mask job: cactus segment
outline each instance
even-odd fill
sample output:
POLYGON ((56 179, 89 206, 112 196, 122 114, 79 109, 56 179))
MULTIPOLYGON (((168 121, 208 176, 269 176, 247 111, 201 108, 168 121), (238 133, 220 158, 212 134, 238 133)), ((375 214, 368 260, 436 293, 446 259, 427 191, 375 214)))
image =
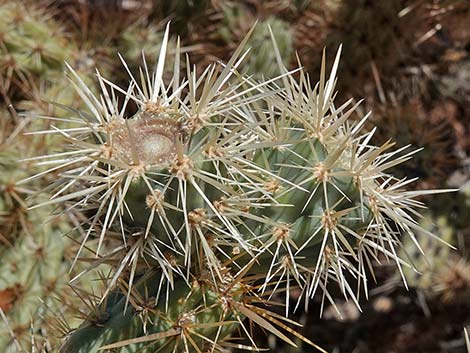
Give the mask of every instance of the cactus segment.
POLYGON ((68 353, 119 349, 124 352, 222 351, 231 344, 229 337, 236 327, 257 348, 244 319, 262 326, 291 344, 295 344, 282 332, 287 331, 307 342, 287 325, 290 310, 289 290, 299 286, 304 299, 319 293, 333 303, 329 288, 331 282, 337 282, 343 295, 358 304, 358 287, 367 293, 368 273, 381 253, 395 261, 400 269, 404 262, 397 255, 403 232, 415 240, 413 232, 421 229, 415 208, 422 205, 414 197, 441 190, 411 192, 402 190, 411 181, 390 176, 388 170, 412 157, 413 152, 402 154, 404 148, 389 152, 393 144, 389 142, 377 147, 370 144, 373 132, 360 132, 368 116, 355 123, 349 119, 359 105, 348 101, 340 106, 334 105, 336 76, 339 63, 339 50, 328 79, 323 56, 320 81, 313 86, 302 69, 290 72, 283 66, 278 47, 273 47, 281 76, 259 83, 237 72, 248 54, 244 49, 251 31, 226 65, 210 65, 198 76, 187 60, 185 76, 179 64, 179 45, 175 51, 173 76, 168 82, 164 76, 170 29, 166 28, 154 73, 144 63, 139 80, 131 75, 129 87, 122 88, 97 74, 101 92, 98 98, 69 66, 72 82, 89 110, 67 120, 71 128, 54 127, 43 133, 60 134, 70 143, 67 152, 37 157, 52 165, 51 171, 61 170, 60 178, 53 185, 56 191, 49 200, 37 206, 68 203, 71 209, 95 209, 82 240, 82 249, 93 240, 97 239, 95 267, 105 262, 114 268, 98 307, 105 310, 102 319, 88 320, 71 335, 61 352, 68 353), (285 294, 285 318, 266 309, 276 292, 285 294), (127 114, 129 101, 138 106, 137 113, 127 114))

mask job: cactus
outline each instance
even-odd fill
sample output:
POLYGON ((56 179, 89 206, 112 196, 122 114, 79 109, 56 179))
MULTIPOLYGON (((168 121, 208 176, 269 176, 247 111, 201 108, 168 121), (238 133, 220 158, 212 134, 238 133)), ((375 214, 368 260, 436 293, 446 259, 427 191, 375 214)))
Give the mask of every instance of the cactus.
MULTIPOLYGON (((2 315, 8 322, 8 327, 4 326, 3 319, 0 325, 0 352, 16 352, 18 347, 30 342, 30 326, 33 320, 36 328, 46 328, 40 315, 43 313, 41 299, 46 300, 56 292, 56 283, 59 287, 60 278, 59 273, 50 272, 50 266, 59 270, 63 252, 61 234, 65 233, 65 228, 59 229, 60 223, 54 227, 54 232, 51 226, 43 227, 42 223, 48 216, 51 209, 38 209, 34 211, 28 211, 29 203, 27 197, 34 192, 31 186, 25 187, 15 186, 17 182, 29 176, 28 164, 17 162, 22 156, 26 156, 31 149, 39 146, 40 137, 26 137, 21 134, 27 120, 19 121, 17 125, 6 110, 0 110, 0 117, 1 123, 0 128, 0 282, 0 307, 2 315)), ((66 272, 65 266, 62 271, 66 272)))
MULTIPOLYGON (((14 106, 16 110, 46 115, 65 115, 64 111, 52 106, 49 102, 58 102, 70 108, 83 109, 83 104, 74 88, 62 74, 65 68, 64 61, 68 62, 80 72, 89 72, 94 69, 96 61, 100 61, 100 69, 103 74, 110 74, 112 64, 106 58, 107 49, 102 44, 88 43, 82 43, 78 45, 76 40, 66 33, 61 23, 53 18, 47 11, 44 5, 29 1, 15 1, 1 0, 0 5, 0 16, 5 19, 0 26, 0 93, 4 99, 6 104, 14 106)), ((87 82, 90 88, 95 84, 90 77, 87 82)))
MULTIPOLYGON (((0 58, 6 64, 13 65, 2 70, 2 93, 6 103, 11 105, 10 117, 6 110, 1 109, 0 126, 0 267, 2 275, 0 279, 0 307, 8 324, 0 323, 0 352, 12 352, 25 349, 31 341, 31 332, 35 341, 33 349, 37 350, 45 345, 54 346, 60 339, 51 334, 50 321, 57 321, 57 316, 50 316, 50 312, 57 314, 70 324, 74 324, 76 315, 86 306, 68 286, 68 281, 83 269, 78 263, 72 270, 74 242, 59 236, 70 231, 70 220, 65 217, 56 218, 53 226, 44 224, 49 219, 48 215, 53 209, 29 209, 32 201, 27 199, 34 190, 44 190, 54 177, 54 173, 42 179, 35 179, 27 186, 15 185, 18 180, 30 178, 33 169, 30 162, 18 160, 31 156, 31 152, 38 153, 53 153, 61 140, 60 136, 41 135, 35 136, 23 136, 25 126, 34 130, 48 130, 51 122, 41 119, 21 118, 17 110, 28 116, 53 115, 58 118, 71 115, 70 111, 84 108, 84 103, 77 92, 63 73, 65 58, 80 73, 93 71, 97 54, 102 55, 83 44, 80 50, 73 40, 67 41, 62 28, 36 4, 1 1, 0 12, 6 20, 0 26, 1 41, 0 58), (43 50, 33 55, 34 47, 40 43, 44 44, 43 50), (67 109, 59 109, 48 102, 58 102, 67 109), (44 340, 44 332, 48 332, 49 338, 44 340)), ((74 282, 84 288, 95 287, 86 279, 85 283, 74 282)), ((109 73, 110 66, 101 64, 100 72, 109 73)), ((89 76, 87 80, 88 88, 93 89, 93 80, 89 76)), ((57 120, 56 124, 65 129, 66 124, 57 120)), ((64 324, 60 319, 56 326, 64 324)), ((88 316, 80 314, 83 320, 88 316)))
MULTIPOLYGON (((18 160, 25 158, 33 153, 43 152, 47 151, 47 145, 44 136, 25 136, 24 131, 27 127, 38 128, 43 126, 40 119, 34 119, 34 125, 29 125, 31 121, 27 118, 16 122, 17 114, 10 114, 7 110, 0 107, 0 167, 2 172, 0 174, 0 215, 2 218, 0 225, 0 254, 3 253, 4 248, 13 245, 17 237, 23 234, 31 233, 32 219, 29 219, 30 214, 27 210, 30 204, 27 198, 33 194, 35 189, 33 185, 23 186, 16 185, 16 183, 31 175, 30 171, 33 163, 21 162, 18 160)), ((40 183, 47 182, 47 179, 42 179, 40 183)))
MULTIPOLYGON (((156 58, 158 55, 163 36, 162 30, 158 26, 151 24, 137 23, 123 30, 118 43, 117 49, 122 56, 126 58, 126 63, 133 74, 138 75, 139 65, 144 54, 146 58, 156 58)), ((127 73, 123 72, 121 79, 127 80, 127 73)), ((168 63, 168 67, 172 67, 171 63, 168 63)), ((153 63, 149 61, 149 65, 153 65, 153 63)), ((114 70, 118 73, 122 70, 114 70)), ((168 50, 174 50, 173 48, 168 50)))
POLYGON ((98 74, 101 93, 98 99, 74 70, 69 71, 75 86, 89 109, 69 119, 70 128, 52 127, 48 133, 62 135, 69 143, 66 152, 36 157, 61 171, 60 176, 51 186, 55 195, 36 206, 65 205, 70 209, 94 210, 81 240, 81 251, 96 241, 95 254, 90 270, 106 264, 113 269, 104 292, 96 305, 96 313, 73 332, 61 348, 62 353, 110 351, 133 352, 222 352, 231 347, 257 349, 249 327, 255 323, 294 346, 289 334, 316 346, 291 328, 289 294, 291 288, 299 287, 303 298, 311 298, 317 293, 333 304, 330 282, 337 282, 341 293, 358 304, 358 293, 367 292, 369 272, 380 253, 394 260, 401 270, 403 261, 397 256, 402 232, 415 240, 413 232, 423 230, 414 218, 420 203, 414 197, 439 191, 403 191, 411 181, 390 176, 387 170, 411 158, 413 152, 387 151, 394 145, 388 142, 378 147, 370 145, 373 132, 361 133, 367 115, 357 123, 347 120, 359 105, 350 100, 339 106, 333 103, 340 50, 327 79, 324 55, 319 83, 312 86, 302 68, 290 73, 284 68, 278 46, 272 47, 281 76, 258 83, 238 72, 247 53, 243 51, 254 29, 245 38, 225 66, 211 65, 199 75, 187 64, 185 76, 180 69, 179 46, 175 51, 172 79, 166 81, 164 76, 169 31, 166 27, 155 72, 150 73, 145 62, 138 80, 131 75, 129 87, 121 88, 98 74), (285 317, 270 311, 276 292, 285 295, 285 317), (247 335, 250 346, 240 346, 234 338, 247 335), (126 107, 131 102, 138 106, 137 112, 129 117, 126 107))
POLYGON ((0 4, 0 16, 4 19, 0 27, 0 57, 1 87, 4 97, 10 98, 16 95, 23 97, 28 95, 31 85, 36 79, 48 77, 52 71, 61 71, 65 58, 70 57, 66 38, 61 27, 41 9, 34 5, 21 2, 2 0, 0 4))
MULTIPOLYGON (((57 117, 64 117, 70 115, 70 110, 80 110, 86 108, 78 93, 63 74, 65 66, 55 71, 50 71, 49 76, 34 83, 34 88, 32 96, 20 101, 15 104, 16 108, 28 115, 53 115, 57 117)), ((83 73, 93 71, 95 64, 95 59, 92 52, 85 49, 80 51, 77 47, 73 47, 69 54, 68 60, 70 65, 76 67, 77 71, 83 73)), ((88 86, 95 92, 99 91, 91 77, 86 78, 88 86)), ((103 64, 101 72, 105 74, 111 72, 111 66, 103 64)))
MULTIPOLYGON (((433 242, 429 242, 428 239, 421 239, 422 251, 426 252, 426 259, 422 258, 412 247, 409 241, 404 242, 403 257, 410 257, 410 261, 414 267, 405 269, 404 273, 406 282, 408 286, 415 289, 424 294, 426 298, 432 301, 437 300, 442 304, 446 305, 453 304, 468 304, 468 298, 470 294, 470 263, 465 257, 446 246, 433 242)), ((437 234, 450 243, 455 242, 455 231, 445 216, 440 216, 435 220, 428 216, 421 221, 423 228, 432 230, 437 234)), ((423 236, 418 233, 418 237, 423 236)))
MULTIPOLYGON (((279 67, 272 64, 276 59, 270 39, 270 32, 273 32, 281 57, 288 62, 293 53, 293 47, 291 31, 288 23, 281 19, 274 16, 270 16, 260 21, 256 27, 247 45, 257 54, 248 58, 245 63, 240 69, 248 74, 255 75, 256 78, 261 79, 261 77, 271 78, 279 74, 279 67)), ((230 4, 223 7, 223 20, 221 25, 217 29, 222 40, 228 45, 235 43, 243 36, 254 22, 253 17, 243 5, 230 4)))
MULTIPOLYGON (((43 329, 48 326, 43 317, 45 310, 43 304, 50 305, 54 295, 66 285, 65 276, 67 269, 63 262, 64 242, 61 238, 66 230, 59 227, 41 226, 42 230, 34 229, 34 237, 23 233, 15 242, 13 246, 3 253, 0 268, 2 275, 0 279, 0 293, 5 294, 9 299, 1 306, 8 318, 8 325, 15 334, 14 340, 2 324, 1 330, 0 349, 4 352, 16 352, 16 341, 23 344, 31 342, 30 327, 32 323, 36 329, 43 329)), ((41 224, 43 218, 34 221, 41 224)))
MULTIPOLYGON (((403 243, 402 256, 409 258, 414 267, 405 269, 404 278, 408 286, 415 289, 431 302, 436 302, 442 305, 467 305, 470 292, 470 262, 467 256, 439 243, 430 242, 426 235, 418 232, 417 236, 420 241, 422 250, 426 255, 425 259, 419 255, 408 240, 403 243)), ((449 243, 456 243, 465 235, 465 231, 468 227, 468 219, 470 187, 470 183, 464 180, 457 193, 453 195, 452 201, 448 199, 448 195, 444 195, 431 202, 432 215, 427 215, 421 221, 423 228, 433 232, 449 243), (438 205, 450 205, 443 207, 438 207, 438 205)), ((456 186, 456 180, 460 185, 463 181, 455 175, 449 179, 450 185, 456 186)))
POLYGON ((230 2, 218 4, 221 6, 214 6, 206 11, 205 20, 190 24, 195 27, 195 31, 182 38, 184 42, 193 53, 192 57, 196 59, 196 65, 202 68, 216 59, 221 60, 228 59, 230 55, 236 48, 236 44, 240 41, 255 22, 259 21, 247 45, 258 55, 248 56, 239 69, 240 73, 252 75, 257 79, 272 78, 280 73, 278 65, 272 65, 275 60, 275 53, 272 49, 270 38, 272 32, 278 44, 278 49, 283 59, 289 62, 293 53, 292 32, 287 21, 276 14, 286 8, 285 4, 278 3, 256 2, 250 4, 230 2))
MULTIPOLYGON (((30 209, 32 195, 38 190, 44 190, 54 177, 53 172, 41 179, 37 178, 28 185, 16 185, 20 181, 31 176, 34 163, 26 159, 34 153, 53 153, 60 139, 58 136, 32 135, 25 134, 25 129, 47 129, 49 122, 42 119, 32 120, 28 117, 21 117, 1 109, 0 114, 0 290, 0 307, 3 320, 0 323, 0 351, 6 353, 23 351, 34 341, 33 350, 58 341, 57 337, 44 338, 44 332, 51 333, 49 311, 62 315, 72 324, 75 313, 63 306, 66 302, 56 300, 56 296, 71 298, 67 302, 73 305, 78 301, 69 294, 68 282, 77 272, 69 272, 73 257, 73 241, 65 237, 71 228, 69 219, 63 215, 50 218, 53 208, 30 209)), ((55 211, 62 211, 59 206, 55 211)), ((80 271, 81 267, 77 266, 76 270, 80 271)))

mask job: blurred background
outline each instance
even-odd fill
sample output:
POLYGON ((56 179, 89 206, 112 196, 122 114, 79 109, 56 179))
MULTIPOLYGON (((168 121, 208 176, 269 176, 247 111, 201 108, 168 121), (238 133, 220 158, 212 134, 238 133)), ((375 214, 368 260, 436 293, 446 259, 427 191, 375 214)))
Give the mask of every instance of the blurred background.
MULTIPOLYGON (((470 325, 470 1, 466 0, 187 0, 0 0, 0 306, 10 324, 0 327, 0 351, 15 345, 11 332, 21 342, 30 340, 31 312, 35 312, 33 326, 42 336, 59 337, 85 314, 87 305, 72 303, 72 297, 81 297, 79 288, 67 286, 68 272, 77 244, 66 236, 60 243, 58 234, 67 234, 84 216, 77 214, 58 217, 45 228, 38 227, 51 209, 28 210, 30 193, 47 187, 48 179, 35 181, 33 189, 18 187, 14 183, 33 174, 31 164, 17 159, 60 149, 60 142, 38 135, 24 135, 28 131, 44 128, 44 122, 31 116, 53 116, 59 119, 82 108, 83 104, 64 74, 65 61, 77 71, 85 83, 95 90, 95 68, 105 77, 118 84, 126 85, 128 76, 117 54, 124 57, 131 71, 138 73, 143 54, 149 63, 155 63, 166 22, 171 21, 171 54, 179 36, 183 53, 189 53, 191 63, 202 71, 209 62, 226 60, 256 21, 257 25, 249 42, 252 53, 241 69, 259 79, 278 75, 269 29, 270 25, 286 67, 295 68, 299 60, 315 83, 319 74, 322 51, 326 47, 329 68, 339 45, 343 44, 338 85, 338 102, 364 98, 356 118, 373 111, 367 129, 376 128, 373 143, 380 144, 392 139, 398 148, 409 145, 414 149, 423 148, 413 158, 394 170, 394 175, 420 178, 410 185, 410 189, 451 188, 457 191, 421 199, 429 207, 423 210, 422 225, 457 248, 453 250, 423 234, 416 234, 426 258, 417 254, 411 245, 399 255, 416 266, 419 272, 408 270, 401 274, 387 260, 375 271, 377 284, 370 283, 370 297, 360 299, 362 312, 352 303, 336 299, 342 318, 330 307, 325 307, 320 319, 320 298, 309 304, 309 313, 294 313, 293 317, 304 325, 298 331, 330 352, 382 352, 411 353, 466 352, 463 329, 470 325), (58 307, 64 308, 61 317, 47 318, 58 307)), ((299 349, 288 348, 273 337, 260 334, 260 345, 274 352, 306 353, 315 351, 298 341, 299 349)))

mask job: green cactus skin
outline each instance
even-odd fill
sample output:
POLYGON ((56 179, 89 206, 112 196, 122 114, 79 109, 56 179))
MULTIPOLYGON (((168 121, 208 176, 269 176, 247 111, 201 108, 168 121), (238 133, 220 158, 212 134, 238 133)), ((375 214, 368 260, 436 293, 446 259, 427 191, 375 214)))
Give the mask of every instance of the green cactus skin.
POLYGON ((61 67, 64 60, 67 54, 63 49, 64 36, 60 35, 61 27, 54 23, 39 9, 27 9, 21 2, 13 2, 3 1, 0 5, 0 9, 3 19, 1 32, 2 34, 2 50, 7 50, 1 54, 11 54, 16 60, 18 66, 23 67, 27 70, 36 73, 43 73, 50 69, 61 67), (53 37, 59 35, 59 39, 53 37))
MULTIPOLYGON (((31 346, 32 335, 35 341, 33 349, 40 351, 45 345, 54 346, 59 339, 49 325, 60 318, 74 326, 86 306, 68 286, 67 282, 83 269, 79 263, 70 272, 74 242, 60 237, 70 231, 70 220, 65 217, 58 218, 52 226, 46 224, 52 209, 30 209, 31 203, 30 196, 37 190, 46 190, 56 177, 53 173, 42 179, 34 178, 27 186, 14 183, 27 178, 42 168, 33 168, 32 162, 18 160, 29 158, 32 154, 54 154, 62 141, 60 136, 44 135, 23 135, 25 129, 48 131, 51 122, 43 119, 30 120, 29 116, 53 115, 57 118, 70 116, 71 112, 86 107, 78 92, 63 74, 66 59, 79 73, 88 73, 94 70, 96 55, 95 48, 91 49, 85 44, 79 49, 74 40, 67 38, 59 23, 50 17, 40 6, 31 2, 0 1, 0 15, 5 19, 0 25, 0 90, 7 104, 12 104, 14 114, 10 117, 6 110, 0 110, 0 265, 2 276, 0 280, 0 308, 4 309, 6 324, 0 319, 0 352, 17 352, 31 346), (49 102, 61 103, 66 109, 55 106, 49 102), (35 252, 41 250, 44 258, 35 252), (48 332, 48 338, 41 337, 48 332)), ((94 287, 89 280, 74 283, 84 288, 94 287)), ((101 73, 109 74, 110 66, 100 65, 101 73)), ((93 79, 89 77, 86 84, 95 91, 93 79)), ((56 121, 57 126, 67 129, 67 123, 56 121)))
MULTIPOLYGON (((33 193, 33 188, 16 186, 16 182, 20 181, 29 175, 28 170, 34 163, 20 163, 19 160, 32 152, 36 153, 43 149, 41 137, 24 136, 23 133, 28 121, 22 121, 16 124, 13 116, 11 116, 7 110, 0 109, 0 168, 1 169, 0 178, 0 254, 2 254, 4 249, 14 244, 17 237, 24 233, 31 232, 31 220, 29 219, 27 209, 29 205, 26 198, 33 193)), ((47 215, 46 211, 43 215, 47 215)))
POLYGON ((73 83, 90 110, 68 121, 74 128, 51 129, 51 134, 60 133, 69 141, 69 148, 62 154, 39 156, 61 170, 61 177, 52 185, 57 191, 51 199, 38 205, 64 204, 77 209, 96 210, 82 239, 83 246, 97 240, 96 257, 91 269, 107 263, 113 269, 95 314, 72 333, 61 349, 63 353, 110 351, 133 352, 223 352, 226 347, 234 347, 229 335, 246 335, 256 349, 249 327, 253 322, 294 345, 282 330, 311 343, 284 324, 286 319, 268 310, 275 292, 285 293, 286 317, 289 313, 289 290, 299 286, 303 297, 313 297, 318 291, 327 301, 334 301, 328 289, 331 282, 337 282, 344 296, 357 302, 356 285, 367 293, 367 273, 380 252, 394 260, 400 269, 402 263, 397 254, 402 233, 411 235, 422 227, 414 220, 417 196, 440 190, 410 192, 402 189, 411 181, 395 179, 387 173, 388 169, 412 157, 413 152, 400 155, 404 148, 386 153, 393 144, 388 142, 378 147, 369 144, 373 134, 360 132, 368 116, 355 123, 347 120, 357 107, 351 100, 339 106, 333 103, 340 50, 335 59, 330 78, 326 78, 324 56, 319 84, 312 87, 304 71, 286 72, 277 45, 272 48, 282 76, 259 84, 238 73, 251 31, 225 66, 209 66, 199 77, 187 64, 187 75, 181 79, 178 44, 173 65, 173 77, 167 87, 163 77, 169 32, 167 26, 155 72, 151 74, 144 64, 140 84, 132 75, 130 87, 123 89, 98 76, 102 91, 99 100, 72 69, 73 83), (127 117, 125 107, 129 100, 139 106, 136 114, 127 117), (123 108, 115 99, 117 91, 125 96, 123 108))

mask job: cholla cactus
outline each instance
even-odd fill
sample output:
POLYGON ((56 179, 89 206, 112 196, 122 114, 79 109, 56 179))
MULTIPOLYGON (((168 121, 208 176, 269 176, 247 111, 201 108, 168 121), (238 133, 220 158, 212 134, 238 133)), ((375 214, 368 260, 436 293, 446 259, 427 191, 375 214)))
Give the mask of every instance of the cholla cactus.
POLYGON ((198 67, 202 67, 209 62, 228 59, 239 43, 255 22, 259 21, 247 44, 256 55, 249 55, 238 68, 238 72, 249 75, 257 79, 270 78, 280 74, 278 65, 271 65, 276 61, 275 54, 272 48, 270 31, 273 33, 282 59, 289 62, 292 57, 293 51, 292 31, 284 17, 289 16, 276 16, 283 10, 293 7, 284 3, 264 1, 255 1, 250 4, 227 1, 214 6, 206 10, 205 20, 192 24, 196 29, 185 38, 184 42, 193 53, 192 57, 198 67))
MULTIPOLYGON (((15 183, 26 176, 23 170, 18 170, 16 161, 18 156, 12 149, 7 149, 3 147, 3 143, 13 143, 10 139, 10 135, 6 135, 3 142, 0 136, 0 166, 2 170, 0 177, 0 244, 6 244, 11 243, 19 232, 18 228, 22 228, 26 224, 25 213, 27 206, 24 200, 21 191, 15 188, 15 183)), ((0 117, 6 121, 8 113, 5 111, 0 111, 0 117)), ((2 128, 2 133, 6 133, 4 129, 2 128)))
POLYGON ((381 254, 394 260, 400 269, 403 263, 397 254, 403 232, 415 240, 413 233, 421 227, 414 219, 421 204, 414 197, 439 191, 403 191, 410 180, 395 178, 387 173, 388 169, 410 158, 413 152, 399 156, 404 148, 388 153, 393 144, 388 142, 378 148, 369 144, 373 133, 360 133, 367 116, 358 122, 347 120, 358 106, 351 100, 339 106, 333 104, 340 52, 336 56, 330 77, 326 79, 325 56, 319 83, 312 86, 303 70, 288 72, 282 64, 278 48, 273 47, 282 76, 258 84, 238 73, 238 69, 247 55, 243 49, 249 39, 248 35, 225 66, 211 65, 199 75, 187 63, 186 75, 182 75, 177 44, 172 79, 166 82, 163 78, 169 32, 167 27, 154 73, 144 63, 139 80, 131 75, 128 88, 122 88, 97 74, 102 93, 97 98, 74 71, 70 70, 72 81, 89 110, 69 119, 70 128, 52 127, 48 133, 62 135, 70 144, 65 152, 36 157, 43 164, 51 165, 51 171, 60 171, 60 177, 52 186, 54 195, 38 206, 68 203, 71 209, 95 210, 81 239, 83 249, 96 240, 96 257, 91 269, 107 263, 113 270, 94 315, 73 332, 62 347, 62 353, 108 351, 137 352, 225 352, 232 347, 258 349, 245 318, 292 344, 287 332, 313 345, 289 326, 289 290, 298 286, 306 299, 320 293, 324 300, 334 302, 329 290, 331 282, 337 282, 344 296, 356 301, 361 289, 367 293, 368 273, 381 254), (285 318, 269 310, 277 292, 285 295, 285 318), (236 335, 248 336, 250 347, 231 340, 236 335), (131 115, 126 108, 131 100, 139 109, 131 115))
MULTIPOLYGON (((20 101, 14 105, 19 110, 25 112, 29 115, 53 115, 57 117, 69 116, 69 110, 82 110, 87 106, 81 99, 79 94, 67 78, 63 74, 64 67, 54 71, 50 70, 47 77, 39 80, 33 83, 32 96, 27 99, 20 101), (53 102, 60 104, 51 104, 53 102)), ((93 53, 85 48, 81 50, 74 46, 70 50, 68 59, 78 72, 83 73, 93 71, 95 66, 96 59, 93 53)), ((87 77, 86 80, 88 87, 95 92, 99 91, 91 77, 87 77)), ((110 66, 103 64, 101 73, 110 73, 110 66)))
MULTIPOLYGON (((37 115, 55 115, 64 114, 62 110, 57 109, 48 102, 58 102, 70 108, 83 108, 83 104, 75 90, 63 76, 64 60, 71 62, 78 71, 87 72, 93 70, 98 53, 90 49, 84 43, 80 49, 76 42, 67 34, 58 21, 54 20, 48 12, 35 2, 27 1, 16 1, 0 0, 0 17, 5 19, 0 25, 0 94, 12 112, 16 110, 32 112, 37 115)), ((100 66, 101 72, 109 72, 109 64, 100 66)), ((91 78, 88 83, 89 87, 94 86, 91 78)))
MULTIPOLYGON (((161 27, 153 24, 141 23, 137 23, 124 29, 118 42, 119 44, 117 47, 118 51, 126 58, 126 63, 129 67, 130 71, 136 75, 139 71, 139 64, 142 59, 142 55, 144 55, 148 58, 157 58, 163 38, 163 31, 161 27)), ((122 80, 123 79, 127 80, 127 73, 123 72, 122 80)), ((172 67, 171 63, 167 62, 167 67, 172 67)), ((174 51, 174 48, 167 48, 168 51, 174 51)))
MULTIPOLYGON (((270 16, 260 22, 253 32, 248 44, 256 54, 247 58, 246 62, 239 70, 260 79, 263 77, 268 78, 274 77, 280 73, 278 65, 273 65, 276 59, 272 46, 270 38, 270 32, 273 32, 282 59, 287 61, 291 58, 293 51, 292 34, 287 22, 274 16, 270 16)), ((242 38, 255 21, 255 16, 248 11, 242 4, 228 4, 222 8, 223 12, 223 18, 222 25, 217 30, 219 35, 228 46, 232 43, 236 43, 238 38, 242 38)))
POLYGON ((19 93, 23 95, 27 94, 30 89, 30 82, 37 77, 47 77, 51 71, 61 70, 64 61, 69 55, 66 38, 61 27, 42 10, 31 4, 21 2, 1 0, 0 5, 0 17, 4 19, 0 25, 0 85, 5 99, 7 91, 10 97, 19 93))
MULTIPOLYGON (((421 248, 426 253, 426 258, 421 257, 419 253, 413 248, 413 244, 409 241, 405 241, 401 256, 404 258, 409 257, 409 261, 413 264, 413 268, 406 268, 404 272, 407 285, 421 292, 427 299, 432 300, 438 299, 440 303, 445 305, 452 304, 467 303, 470 292, 470 262, 464 257, 443 244, 429 241, 426 237, 418 233, 417 235, 420 240, 421 248)), ((446 216, 441 216, 434 220, 427 215, 421 222, 424 228, 432 230, 443 239, 450 243, 455 242, 455 232, 454 225, 447 220, 446 216)))
MULTIPOLYGON (((75 310, 69 310, 68 305, 77 304, 77 298, 71 295, 68 282, 76 273, 69 271, 73 259, 74 249, 74 242, 66 237, 71 228, 69 217, 56 215, 52 220, 49 216, 52 211, 59 213, 64 210, 57 208, 45 208, 29 209, 33 201, 31 197, 37 190, 42 190, 55 178, 54 173, 50 173, 44 178, 36 178, 26 186, 16 183, 31 176, 35 162, 28 161, 28 156, 55 152, 61 136, 51 136, 47 134, 27 135, 24 131, 30 129, 41 130, 51 128, 47 119, 33 119, 29 117, 20 117, 11 105, 9 111, 0 106, 0 307, 1 311, 0 328, 0 352, 25 352, 33 340, 33 352, 38 352, 41 347, 58 343, 58 337, 51 336, 49 311, 53 311, 55 321, 59 317, 66 317, 70 324, 74 323, 75 310), (70 299, 57 301, 57 297, 70 299), (44 332, 48 332, 48 339, 44 337, 44 332)), ((67 100, 67 93, 73 93, 79 97, 70 86, 66 88, 65 82, 52 84, 53 78, 63 64, 57 69, 48 67, 47 71, 48 79, 38 79, 42 83, 46 83, 47 91, 60 91, 63 104, 73 104, 73 100, 67 100), (62 90, 56 90, 62 84, 62 90)), ((36 116, 43 116, 43 106, 34 101, 29 103, 36 116)), ((10 97, 16 108, 26 105, 16 103, 17 95, 6 96, 5 102, 10 97)), ((4 11, 7 6, 1 3, 0 11, 4 11)), ((23 4, 16 4, 19 8, 24 9, 23 4)), ((29 13, 22 13, 27 19, 29 13)), ((52 195, 43 194, 46 199, 52 195)), ((15 6, 12 2, 9 8, 15 6)))
POLYGON ((44 221, 51 212, 51 208, 28 210, 31 202, 26 198, 32 194, 42 181, 27 187, 14 185, 29 175, 30 163, 17 161, 22 157, 26 157, 33 149, 35 153, 47 147, 41 136, 22 136, 23 130, 30 119, 25 119, 15 124, 13 117, 9 117, 8 112, 1 110, 0 115, 0 242, 0 307, 2 316, 9 322, 7 327, 1 319, 0 326, 0 352, 17 352, 19 347, 24 347, 25 341, 28 345, 31 341, 31 323, 35 328, 33 334, 46 328, 48 322, 44 318, 45 308, 43 304, 49 305, 52 299, 67 283, 67 273, 69 266, 63 259, 67 241, 60 237, 70 229, 63 220, 44 225, 44 221))
MULTIPOLYGON (((45 317, 48 305, 58 309, 60 304, 54 300, 55 296, 62 291, 62 287, 67 286, 67 267, 63 261, 64 249, 68 242, 61 237, 66 231, 59 223, 55 225, 43 226, 41 231, 37 228, 33 228, 34 236, 23 233, 7 251, 3 251, 0 269, 2 275, 0 279, 0 293, 2 297, 2 303, 1 308, 8 319, 8 327, 1 323, 0 330, 1 334, 0 345, 1 352, 17 352, 17 345, 23 346, 30 342, 31 324, 35 327, 35 333, 48 327, 45 317), (12 331, 14 336, 9 335, 8 328, 12 331)), ((40 225, 47 213, 40 219, 34 219, 36 223, 40 225)))

